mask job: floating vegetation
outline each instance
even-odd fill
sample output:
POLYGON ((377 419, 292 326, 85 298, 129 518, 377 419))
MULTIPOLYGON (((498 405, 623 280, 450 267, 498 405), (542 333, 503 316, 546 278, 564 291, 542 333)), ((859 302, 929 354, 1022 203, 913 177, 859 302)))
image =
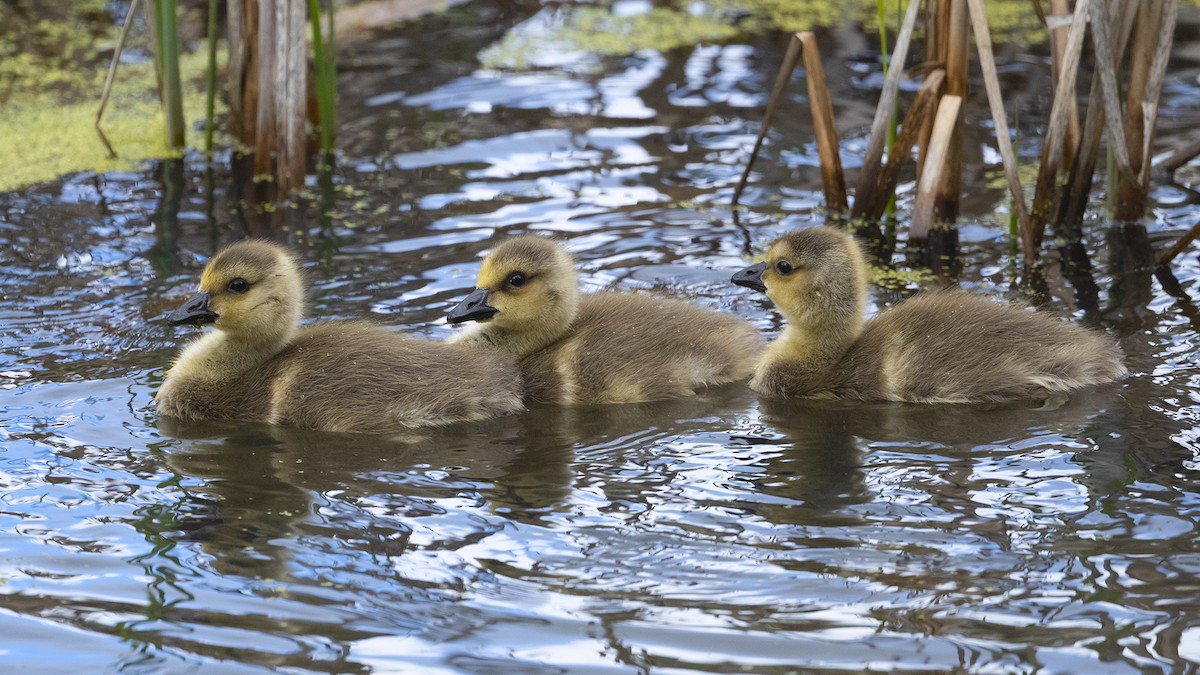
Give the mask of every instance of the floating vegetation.
POLYGON ((25 96, 53 93, 66 98, 83 97, 102 81, 103 73, 97 69, 104 61, 103 49, 111 43, 116 32, 107 0, 49 0, 41 3, 30 0, 6 0, 0 12, 0 104, 6 105, 25 96))
MULTIPOLYGON (((480 53, 480 61, 488 68, 521 70, 545 61, 557 62, 564 52, 579 52, 599 56, 625 55, 648 49, 662 51, 704 43, 722 42, 743 35, 781 30, 795 32, 852 22, 860 24, 867 30, 878 32, 880 0, 715 0, 711 2, 687 4, 684 9, 656 6, 637 11, 619 2, 606 2, 599 5, 568 5, 547 9, 507 33, 503 40, 480 53)), ((1020 44, 1042 42, 1046 36, 1046 31, 1025 0, 988 0, 986 11, 993 32, 997 37, 1020 44)), ((885 11, 903 12, 907 2, 884 0, 885 11)))
MULTIPOLYGON (((21 138, 21 143, 0 143, 0 192, 80 171, 118 171, 136 169, 143 160, 164 157, 167 148, 162 117, 162 105, 157 93, 153 62, 140 64, 125 64, 115 82, 104 122, 105 133, 120 155, 113 159, 95 131, 96 95, 103 80, 103 69, 96 65, 93 74, 95 85, 86 99, 78 99, 53 92, 15 96, 0 108, 0 137, 21 138)), ((186 126, 193 128, 205 119, 204 77, 208 58, 202 54, 184 54, 180 60, 182 88, 182 111, 186 126)), ((204 136, 193 133, 188 139, 198 150, 204 136)))

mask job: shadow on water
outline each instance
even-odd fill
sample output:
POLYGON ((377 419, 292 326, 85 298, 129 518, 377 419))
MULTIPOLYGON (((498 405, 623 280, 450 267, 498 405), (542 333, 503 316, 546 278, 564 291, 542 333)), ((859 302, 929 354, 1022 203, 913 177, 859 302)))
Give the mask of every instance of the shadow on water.
MULTIPOLYGON (((155 243, 144 255, 150 262, 156 273, 162 277, 169 277, 179 272, 181 268, 179 257, 179 243, 180 229, 179 214, 183 205, 185 190, 185 163, 183 159, 167 159, 158 163, 158 169, 162 191, 162 195, 152 216, 155 235, 155 243)), ((212 201, 212 190, 206 192, 206 208, 212 201)))
POLYGON ((1129 330, 1135 330, 1152 321, 1153 317, 1148 315, 1148 307, 1153 298, 1151 290, 1155 255, 1150 243, 1146 226, 1142 223, 1117 223, 1106 228, 1104 234, 1109 260, 1109 268, 1112 279, 1106 316, 1118 321, 1129 330))
MULTIPOLYGON (((998 447, 1032 436, 1055 434, 1068 436, 1089 435, 1107 406, 1116 405, 1113 393, 1097 391, 1055 401, 968 405, 928 405, 812 400, 765 400, 760 403, 763 425, 777 434, 765 438, 745 437, 748 442, 782 445, 788 450, 768 463, 770 479, 779 482, 759 485, 762 489, 815 508, 837 512, 840 506, 862 503, 872 496, 863 477, 865 455, 884 447, 893 453, 913 452, 918 463, 922 454, 932 449, 964 460, 980 449, 998 447)), ((965 477, 961 476, 955 482, 966 485, 965 477)))

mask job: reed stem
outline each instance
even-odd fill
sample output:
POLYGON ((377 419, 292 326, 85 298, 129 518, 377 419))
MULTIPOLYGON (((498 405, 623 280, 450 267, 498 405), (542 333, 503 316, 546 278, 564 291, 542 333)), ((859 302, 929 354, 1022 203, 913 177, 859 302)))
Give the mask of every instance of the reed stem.
POLYGON ((844 177, 839 154, 839 142, 834 121, 831 101, 825 79, 815 35, 810 32, 802 32, 796 36, 801 44, 811 111, 816 139, 827 209, 832 213, 844 214, 849 210, 844 177))
POLYGON ((334 46, 333 19, 334 9, 330 8, 330 24, 327 44, 322 33, 319 0, 309 0, 309 19, 311 24, 314 54, 315 74, 315 82, 318 112, 318 126, 320 138, 320 145, 323 153, 332 153, 334 148, 334 124, 336 79, 333 56, 334 46))
POLYGON ((158 27, 158 37, 160 61, 162 70, 162 92, 168 148, 173 151, 182 151, 186 144, 186 132, 182 107, 182 89, 179 62, 180 50, 178 35, 177 8, 176 0, 157 0, 155 4, 158 27))
POLYGON ((218 0, 209 0, 207 23, 207 45, 208 49, 207 74, 205 143, 204 147, 206 155, 210 160, 213 150, 213 145, 215 122, 215 104, 217 81, 217 34, 218 12, 218 0))
POLYGON ((780 101, 794 71, 800 60, 801 45, 797 35, 792 35, 768 100, 758 135, 738 184, 735 188, 731 204, 734 208, 739 204, 740 198, 748 182, 750 173, 772 123, 780 101))
POLYGON ((939 188, 943 183, 942 174, 949 169, 945 160, 953 145, 955 133, 960 117, 962 97, 945 94, 939 102, 925 164, 919 179, 917 197, 909 233, 909 244, 925 241, 934 222, 936 201, 939 197, 939 188))
MULTIPOLYGON (((879 24, 881 59, 883 73, 886 79, 889 71, 888 44, 884 0, 877 0, 877 20, 879 24)), ((897 136, 897 129, 899 110, 899 103, 898 99, 893 102, 890 113, 886 149, 889 166, 891 163, 897 136)), ((894 181, 891 186, 885 188, 888 198, 887 204, 882 212, 873 219, 877 220, 885 215, 894 218, 896 205, 894 189, 894 181)), ((899 1, 897 7, 897 17, 899 20, 899 1)), ((903 151, 907 154, 910 150, 903 151)))
POLYGON ((904 63, 906 59, 920 3, 915 0, 909 3, 893 52, 890 63, 902 65, 888 70, 876 110, 856 189, 855 211, 851 214, 852 219, 857 218, 861 210, 858 205, 862 203, 864 209, 878 185, 882 164, 882 157, 885 149, 890 113, 897 96, 904 63))

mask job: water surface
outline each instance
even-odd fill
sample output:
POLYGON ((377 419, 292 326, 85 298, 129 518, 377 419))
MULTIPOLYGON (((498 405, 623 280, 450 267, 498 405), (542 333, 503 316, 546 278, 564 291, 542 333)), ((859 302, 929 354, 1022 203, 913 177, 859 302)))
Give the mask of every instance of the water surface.
MULTIPOLYGON (((1089 303, 1084 283, 1063 277, 1056 248, 1047 246, 1046 311, 1114 332, 1128 356, 1131 378, 1058 401, 982 406, 919 406, 760 401, 742 384, 710 390, 692 400, 641 405, 552 409, 395 438, 325 434, 226 422, 179 426, 152 414, 152 394, 187 331, 170 329, 160 317, 186 295, 214 247, 253 234, 287 239, 308 261, 314 317, 369 318, 414 334, 445 338, 444 311, 472 287, 480 255, 498 238, 531 231, 559 236, 578 257, 587 289, 653 289, 741 315, 773 334, 781 324, 763 298, 728 284, 728 277, 783 230, 823 223, 816 158, 798 79, 735 225, 728 205, 786 41, 776 34, 625 57, 536 52, 521 69, 484 69, 475 56, 516 26, 535 35, 554 9, 470 4, 349 47, 343 58, 342 156, 300 214, 262 216, 224 163, 208 178, 199 160, 161 163, 141 173, 73 176, 0 196, 0 435, 0 647, 7 670, 47 672, 700 672, 829 670, 1123 672, 1200 669, 1200 495, 1196 310, 1163 294, 1145 263, 1195 222, 1196 165, 1153 192, 1159 204, 1145 226, 1112 227, 1093 214, 1085 231, 1098 295, 1089 303)), ((1017 298, 1000 173, 981 104, 970 109, 961 242, 962 286, 995 297, 1017 298)), ((879 82, 871 40, 849 27, 820 33, 849 168, 857 167, 879 82)), ((1163 105, 1162 148, 1184 141, 1200 121, 1195 12, 1184 15, 1163 105)), ((1001 53, 1029 164, 1047 111, 1044 47, 1001 53)), ((1176 265, 1184 288, 1197 294, 1197 256, 1189 251, 1176 265)), ((875 293, 872 312, 916 287, 875 293)), ((914 199, 910 181, 898 199, 902 215, 914 199)))

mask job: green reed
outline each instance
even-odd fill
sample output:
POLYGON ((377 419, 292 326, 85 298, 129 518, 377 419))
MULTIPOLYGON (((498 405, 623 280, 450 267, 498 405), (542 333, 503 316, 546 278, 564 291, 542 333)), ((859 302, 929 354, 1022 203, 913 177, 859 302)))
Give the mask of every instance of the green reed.
POLYGON ((183 113, 183 100, 179 61, 181 47, 178 34, 177 7, 177 0, 154 0, 154 14, 162 91, 161 89, 168 148, 179 153, 185 148, 186 131, 183 113))
POLYGON ((334 145, 334 124, 336 93, 336 81, 334 8, 331 4, 328 14, 328 27, 323 36, 319 0, 309 0, 309 16, 312 29, 316 93, 318 112, 318 126, 322 153, 333 153, 334 145))
POLYGON ((206 77, 207 81, 206 102, 205 151, 210 158, 212 153, 215 123, 215 104, 217 81, 217 46, 218 14, 218 0, 209 0, 207 23, 207 54, 208 60, 206 77))

